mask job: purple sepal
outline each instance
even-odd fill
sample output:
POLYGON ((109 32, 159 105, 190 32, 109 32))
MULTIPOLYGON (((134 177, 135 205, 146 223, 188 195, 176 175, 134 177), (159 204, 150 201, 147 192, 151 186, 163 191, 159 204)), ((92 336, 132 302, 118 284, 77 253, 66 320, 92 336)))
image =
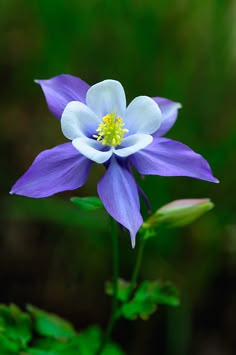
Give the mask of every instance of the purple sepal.
POLYGON ((130 171, 113 157, 106 172, 98 184, 98 194, 109 214, 117 221, 130 231, 131 241, 133 248, 135 245, 135 240, 136 234, 143 222, 140 210, 138 191, 136 183, 130 171))
POLYGON ((88 84, 79 78, 66 74, 61 74, 63 75, 56 76, 50 79, 46 80, 35 80, 36 83, 40 85, 44 93, 49 109, 53 115, 60 119, 63 111, 67 104, 72 101, 79 101, 85 104, 86 94, 89 88, 88 84))
POLYGON ((43 151, 35 159, 31 166, 23 176, 19 178, 13 187, 10 193, 29 197, 38 198, 47 197, 59 192, 67 190, 73 190, 82 186, 87 180, 92 162, 83 156, 73 147, 72 143, 66 143, 47 150, 43 151))
POLYGON ((181 104, 162 97, 153 97, 152 99, 157 103, 162 113, 162 116, 163 120, 160 127, 153 135, 154 137, 161 136, 162 136, 170 130, 174 124, 177 118, 178 113, 178 109, 182 108, 181 107, 181 104))
POLYGON ((218 181, 212 174, 211 169, 207 161, 200 155, 196 153, 187 146, 179 142, 165 138, 158 137, 146 148, 136 153, 130 157, 130 162, 140 174, 149 175, 172 176, 186 176, 217 183, 218 181))

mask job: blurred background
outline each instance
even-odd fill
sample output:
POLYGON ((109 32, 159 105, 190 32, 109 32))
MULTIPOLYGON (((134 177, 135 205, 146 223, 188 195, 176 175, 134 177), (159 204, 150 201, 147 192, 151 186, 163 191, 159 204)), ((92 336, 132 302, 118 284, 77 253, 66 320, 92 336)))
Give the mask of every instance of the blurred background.
MULTIPOLYGON (((202 355, 235 355, 236 301, 236 236, 235 161, 236 139, 235 103, 236 85, 236 2, 232 0, 178 0, 121 0, 117 1, 101 0, 74 1, 70 0, 1 0, 0 23, 0 68, 1 84, 0 88, 1 220, 0 261, 0 302, 13 302, 20 306, 30 303, 68 318, 79 330, 95 322, 104 328, 108 320, 111 300, 104 294, 104 282, 112 277, 111 243, 106 216, 97 212, 83 213, 68 201, 71 196, 96 196, 96 185, 103 172, 103 167, 94 166, 89 180, 83 188, 72 193, 63 193, 48 199, 36 200, 7 195, 18 176, 24 173, 39 152, 65 142, 58 122, 49 112, 40 87, 33 83, 33 79, 46 79, 62 73, 78 76, 90 84, 109 78, 120 80, 124 87, 129 101, 137 95, 162 96, 183 103, 175 127, 168 133, 168 137, 183 142, 202 154, 210 163, 215 176, 222 182, 218 185, 187 178, 147 177, 140 183, 150 199, 154 210, 174 199, 210 197, 216 208, 187 228, 166 231, 147 243, 140 279, 172 280, 180 290, 182 303, 178 309, 161 308, 148 322, 140 321, 134 322, 120 321, 113 336, 127 354, 202 355)), ((130 276, 137 251, 131 249, 129 235, 120 234, 120 274, 127 280, 130 276)), ((147 216, 145 208, 142 215, 147 216)))

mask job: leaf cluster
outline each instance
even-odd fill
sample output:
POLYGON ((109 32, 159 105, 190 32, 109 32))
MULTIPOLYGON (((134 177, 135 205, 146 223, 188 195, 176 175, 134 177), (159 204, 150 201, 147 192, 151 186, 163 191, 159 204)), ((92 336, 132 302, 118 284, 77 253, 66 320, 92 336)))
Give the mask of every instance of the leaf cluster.
MULTIPOLYGON (((164 283, 159 281, 143 281, 138 287, 131 298, 130 295, 130 284, 122 279, 119 279, 118 286, 118 292, 117 296, 118 300, 122 303, 120 309, 119 307, 118 315, 130 320, 134 320, 140 317, 141 319, 146 320, 154 313, 159 305, 165 305, 175 307, 179 305, 180 301, 177 289, 169 282, 164 283)), ((113 286, 109 281, 106 285, 106 293, 109 295, 113 295, 113 286)))
MULTIPOLYGON (((2 304, 0 307, 0 354, 9 355, 95 355, 102 341, 102 333, 99 327, 93 326, 78 334, 70 323, 54 314, 49 313, 42 310, 31 305, 27 306, 27 312, 21 311, 16 305, 12 304, 8 306, 2 304)), ((114 343, 108 343, 101 355, 122 355, 123 353, 114 343)))

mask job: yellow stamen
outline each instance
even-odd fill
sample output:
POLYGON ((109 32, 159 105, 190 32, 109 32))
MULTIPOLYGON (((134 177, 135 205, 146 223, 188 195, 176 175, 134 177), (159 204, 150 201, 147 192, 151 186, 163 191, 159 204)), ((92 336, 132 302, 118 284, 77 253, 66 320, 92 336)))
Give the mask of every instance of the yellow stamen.
POLYGON ((113 113, 105 115, 102 120, 103 122, 99 124, 98 128, 95 130, 99 133, 97 135, 93 135, 94 138, 102 143, 102 145, 116 146, 120 145, 123 139, 125 133, 129 132, 128 131, 127 129, 123 128, 125 124, 123 122, 121 117, 116 117, 114 113, 113 113))

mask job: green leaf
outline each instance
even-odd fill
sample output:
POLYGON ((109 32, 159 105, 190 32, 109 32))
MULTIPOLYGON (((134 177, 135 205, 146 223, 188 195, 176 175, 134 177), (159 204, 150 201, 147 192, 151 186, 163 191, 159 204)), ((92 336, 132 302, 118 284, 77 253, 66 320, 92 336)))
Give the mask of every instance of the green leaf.
POLYGON ((143 301, 141 302, 134 300, 128 303, 123 305, 121 310, 121 314, 126 318, 132 320, 138 319, 138 315, 142 320, 147 320, 150 316, 152 314, 156 311, 157 307, 154 302, 147 301, 143 301))
MULTIPOLYGON (((183 227, 190 224, 214 207, 214 204, 210 200, 205 198, 206 199, 191 199, 177 200, 167 204, 159 209, 144 222, 142 226, 142 230, 147 231, 152 230, 158 227, 171 228, 183 227)), ((156 235, 155 233, 145 233, 145 238, 147 239, 156 235)))
POLYGON ((73 336, 75 337, 64 339, 44 338, 36 341, 34 347, 29 348, 27 352, 27 355, 65 355, 69 354, 71 355, 75 355, 79 354, 78 336, 73 336))
POLYGON ((97 351, 102 340, 102 335, 101 331, 98 327, 94 326, 89 328, 84 331, 78 336, 79 354, 84 355, 89 355, 96 354, 96 350, 97 351))
MULTIPOLYGON (((31 328, 32 328, 31 320, 28 314, 23 312, 15 305, 11 304, 10 306, 0 305, 0 334, 6 338, 5 343, 7 342, 7 339, 14 344, 14 341, 20 347, 24 348, 30 340, 32 336, 32 332, 31 328)), ((2 345, 4 342, 3 337, 2 339, 2 345)))
POLYGON ((2 334, 0 334, 0 354, 15 355, 17 355, 19 352, 20 348, 20 344, 11 340, 6 336, 2 334))
POLYGON ((27 308, 28 312, 33 316, 34 323, 34 327, 37 333, 42 336, 60 338, 66 338, 74 336, 76 334, 74 329, 72 325, 70 323, 56 315, 42 310, 31 305, 28 305, 27 308))
POLYGON ((80 209, 88 211, 93 211, 98 209, 102 209, 104 208, 102 203, 100 199, 97 197, 81 197, 83 198, 77 197, 72 197, 70 200, 80 208, 80 209))
POLYGON ((135 295, 135 299, 138 301, 149 300, 153 302, 155 302, 159 304, 163 304, 171 306, 178 306, 180 303, 178 292, 177 290, 170 282, 162 283, 158 281, 146 281, 142 282, 135 295))
POLYGON ((179 306, 179 299, 177 291, 171 283, 165 283, 163 284, 157 281, 144 281, 139 287, 136 292, 132 300, 121 307, 121 315, 126 318, 133 320, 139 317, 145 320, 149 318, 149 316, 155 312, 159 304, 163 304, 171 306, 179 306))
MULTIPOLYGON (((96 355, 96 351, 97 352, 102 341, 102 335, 101 329, 95 326, 93 326, 82 332, 78 337, 79 350, 78 354, 83 355, 96 355)), ((101 355, 124 355, 124 354, 116 344, 112 343, 108 343, 103 351, 101 355)))
POLYGON ((119 346, 113 343, 109 343, 109 345, 108 343, 102 353, 102 355, 124 355, 124 352, 118 347, 119 346))
MULTIPOLYGON (((102 341, 102 333, 100 328, 93 326, 75 336, 64 341, 60 340, 52 339, 44 339, 38 340, 34 347, 29 349, 27 354, 32 355, 92 355, 96 355, 96 351, 97 352, 102 341)), ((117 345, 112 343, 108 343, 101 355, 124 355, 117 345)))
MULTIPOLYGON (((125 280, 120 278, 118 281, 118 288, 117 297, 121 302, 125 302, 128 299, 129 295, 129 289, 130 283, 126 281, 125 280)), ((109 281, 107 281, 105 285, 105 291, 107 295, 112 296, 113 294, 113 283, 109 281)))

